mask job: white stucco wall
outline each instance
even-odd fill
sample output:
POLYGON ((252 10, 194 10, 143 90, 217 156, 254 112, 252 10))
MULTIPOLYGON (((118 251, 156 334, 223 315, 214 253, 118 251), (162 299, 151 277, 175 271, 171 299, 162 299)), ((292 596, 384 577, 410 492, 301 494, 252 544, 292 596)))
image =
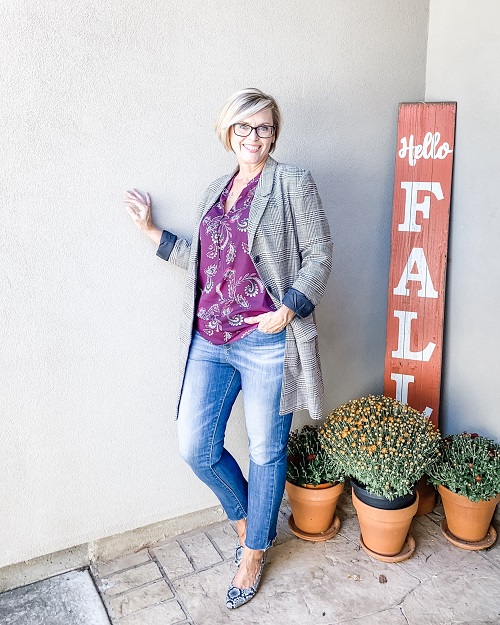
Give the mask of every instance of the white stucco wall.
MULTIPOLYGON (((10 0, 0 6, 1 163, 0 278, 0 475, 0 567, 5 565, 215 505, 216 500, 177 457, 174 418, 182 272, 157 258, 152 243, 137 232, 122 207, 123 190, 134 186, 151 192, 157 224, 189 237, 195 208, 208 182, 233 168, 233 158, 224 152, 213 134, 214 119, 227 96, 241 87, 256 86, 275 94, 283 109, 284 127, 275 158, 312 169, 330 219, 335 243, 334 270, 326 296, 318 310, 328 407, 382 387, 393 172, 398 102, 424 99, 428 1, 281 0, 164 2, 159 0, 63 1, 10 0)), ((240 408, 231 423, 228 446, 245 463, 245 433, 240 408)))
POLYGON ((449 259, 447 286, 441 423, 444 434, 472 431, 500 440, 499 400, 500 396, 500 334, 497 327, 500 314, 500 298, 498 292, 498 268, 500 264, 500 226, 499 217, 500 177, 500 153, 498 148, 500 133, 500 4, 495 0, 483 0, 473 3, 462 0, 431 0, 425 98, 429 101, 457 101, 457 116, 451 215, 449 259))

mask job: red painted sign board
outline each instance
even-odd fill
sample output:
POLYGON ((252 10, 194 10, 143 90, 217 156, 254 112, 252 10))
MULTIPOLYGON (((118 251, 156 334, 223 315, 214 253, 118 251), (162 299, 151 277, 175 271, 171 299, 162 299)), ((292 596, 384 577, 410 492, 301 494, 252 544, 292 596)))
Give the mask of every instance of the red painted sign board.
POLYGON ((446 272, 456 109, 456 103, 405 103, 400 105, 398 121, 398 143, 396 155, 387 328, 387 338, 384 381, 384 393, 430 415, 434 423, 438 423, 440 395, 446 272))

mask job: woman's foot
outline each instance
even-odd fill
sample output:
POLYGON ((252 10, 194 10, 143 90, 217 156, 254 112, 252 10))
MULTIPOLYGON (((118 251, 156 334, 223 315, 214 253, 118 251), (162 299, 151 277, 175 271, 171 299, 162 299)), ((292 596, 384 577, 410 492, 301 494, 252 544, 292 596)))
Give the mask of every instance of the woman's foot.
POLYGON ((245 547, 239 568, 233 580, 233 586, 244 589, 245 588, 249 588, 253 586, 256 580, 260 570, 261 561, 264 555, 264 551, 260 550, 252 550, 245 547))
POLYGON ((245 547, 239 568, 235 577, 228 591, 226 599, 226 606, 230 609, 237 608, 251 600, 255 595, 259 586, 263 568, 265 561, 265 552, 261 550, 251 550, 245 547))

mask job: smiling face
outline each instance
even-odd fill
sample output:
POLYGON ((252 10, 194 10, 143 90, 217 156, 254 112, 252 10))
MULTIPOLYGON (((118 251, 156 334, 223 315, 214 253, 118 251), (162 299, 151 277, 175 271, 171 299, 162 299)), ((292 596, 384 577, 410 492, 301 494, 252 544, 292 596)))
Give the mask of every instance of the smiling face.
MULTIPOLYGON (((260 138, 254 129, 248 137, 237 136, 234 132, 234 128, 232 128, 230 137, 231 147, 237 157, 240 168, 249 167, 253 169, 264 164, 274 141, 274 136, 267 138, 260 138)), ((239 123, 247 124, 255 128, 262 125, 274 125, 272 110, 268 108, 260 111, 248 117, 238 120, 239 123)))

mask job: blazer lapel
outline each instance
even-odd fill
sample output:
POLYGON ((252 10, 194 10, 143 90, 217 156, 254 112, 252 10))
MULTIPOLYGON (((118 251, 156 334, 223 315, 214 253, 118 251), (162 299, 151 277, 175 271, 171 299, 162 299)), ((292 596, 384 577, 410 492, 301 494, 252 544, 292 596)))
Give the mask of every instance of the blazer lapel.
POLYGON ((231 178, 234 174, 234 172, 220 178, 214 182, 209 189, 209 192, 204 203, 200 208, 200 218, 201 220, 214 204, 231 178))
POLYGON ((248 234, 248 246, 251 251, 256 230, 269 201, 274 182, 274 177, 277 163, 272 157, 268 156, 264 167, 262 171, 250 209, 249 215, 248 234))

